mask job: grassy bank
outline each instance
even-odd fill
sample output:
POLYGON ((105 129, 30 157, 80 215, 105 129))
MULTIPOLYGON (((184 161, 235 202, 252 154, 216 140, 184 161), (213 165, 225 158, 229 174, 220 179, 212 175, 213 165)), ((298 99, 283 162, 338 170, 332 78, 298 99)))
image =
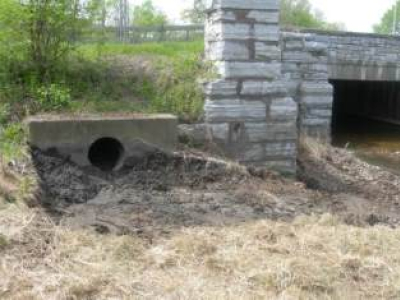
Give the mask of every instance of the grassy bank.
POLYGON ((81 45, 59 66, 57 71, 52 74, 51 82, 43 83, 38 82, 28 69, 24 69, 24 65, 20 63, 17 68, 18 72, 9 74, 8 79, 1 81, 0 90, 0 152, 3 159, 9 160, 15 158, 19 158, 23 155, 22 146, 25 142, 24 131, 21 121, 28 115, 40 113, 77 113, 116 112, 171 113, 177 115, 182 122, 196 122, 201 118, 203 105, 203 97, 198 80, 207 77, 209 73, 208 66, 202 62, 203 45, 201 41, 182 43, 173 42, 130 45, 113 44, 95 45, 81 45))

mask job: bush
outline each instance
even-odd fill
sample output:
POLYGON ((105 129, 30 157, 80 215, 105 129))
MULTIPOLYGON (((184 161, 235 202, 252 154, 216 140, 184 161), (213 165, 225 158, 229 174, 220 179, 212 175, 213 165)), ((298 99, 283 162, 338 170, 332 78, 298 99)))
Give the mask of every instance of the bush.
POLYGON ((36 96, 36 100, 38 107, 38 111, 43 111, 47 112, 52 111, 61 111, 67 109, 71 107, 71 100, 70 89, 64 87, 60 85, 55 84, 51 84, 48 86, 44 86, 37 89, 36 96))
POLYGON ((25 153, 25 149, 24 145, 26 144, 26 132, 24 126, 20 123, 11 123, 4 127, 0 127, 0 157, 2 160, 9 161, 22 157, 25 153))
POLYGON ((162 112, 176 114, 183 122, 196 122, 201 116, 204 101, 202 92, 199 85, 198 80, 205 71, 204 67, 199 61, 199 56, 195 54, 189 54, 160 64, 159 69, 159 75, 154 87, 156 90, 156 94, 150 101, 151 110, 155 112, 162 112))

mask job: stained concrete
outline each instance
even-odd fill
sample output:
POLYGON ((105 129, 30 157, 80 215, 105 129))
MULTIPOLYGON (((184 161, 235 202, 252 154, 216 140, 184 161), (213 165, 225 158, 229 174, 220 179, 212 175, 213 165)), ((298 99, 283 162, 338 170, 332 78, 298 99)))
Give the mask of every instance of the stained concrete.
POLYGON ((58 154, 69 157, 71 161, 83 167, 92 166, 88 156, 91 145, 100 139, 105 138, 111 138, 120 142, 123 147, 119 161, 116 168, 122 165, 127 158, 140 158, 145 153, 151 149, 157 148, 165 150, 172 150, 176 147, 178 133, 177 128, 178 123, 177 118, 171 115, 144 115, 131 114, 127 115, 90 115, 68 116, 55 116, 51 115, 30 117, 27 121, 29 131, 29 142, 32 147, 38 148, 43 151, 56 151, 58 154))

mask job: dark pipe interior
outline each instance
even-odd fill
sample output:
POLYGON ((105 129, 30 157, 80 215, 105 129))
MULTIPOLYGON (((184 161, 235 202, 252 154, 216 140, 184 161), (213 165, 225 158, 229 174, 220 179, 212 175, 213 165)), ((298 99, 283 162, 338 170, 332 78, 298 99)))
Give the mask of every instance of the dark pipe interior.
POLYGON ((123 156, 124 150, 123 146, 118 140, 113 138, 105 137, 106 138, 101 138, 95 141, 90 147, 88 157, 92 165, 98 168, 103 171, 108 172, 112 171, 118 164, 123 156))

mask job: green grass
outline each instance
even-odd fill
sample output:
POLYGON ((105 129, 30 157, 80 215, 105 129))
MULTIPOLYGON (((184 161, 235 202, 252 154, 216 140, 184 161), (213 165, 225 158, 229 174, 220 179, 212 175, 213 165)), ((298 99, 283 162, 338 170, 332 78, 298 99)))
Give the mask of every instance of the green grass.
POLYGON ((170 113, 178 116, 181 121, 189 123, 197 122, 202 116, 204 98, 198 82, 199 79, 208 77, 210 73, 208 66, 202 62, 202 54, 204 50, 204 44, 201 40, 193 42, 176 42, 152 43, 129 45, 117 44, 93 45, 82 45, 62 64, 55 71, 50 82, 45 84, 39 83, 24 64, 20 66, 13 80, 5 81, 0 80, 0 150, 2 158, 8 160, 23 156, 26 147, 22 147, 26 140, 21 121, 28 115, 39 113, 96 113, 119 112, 170 113), (150 70, 141 71, 131 70, 129 64, 136 64, 135 59, 146 62, 150 70))
POLYGON ((17 122, 15 123, 11 123, 4 126, 0 128, 0 160, 8 162, 14 160, 18 159, 22 159, 26 154, 26 132, 25 128, 21 123, 17 122))
POLYGON ((173 42, 140 44, 134 45, 119 44, 91 45, 83 45, 79 47, 78 52, 81 60, 77 67, 70 68, 70 74, 64 76, 73 94, 74 102, 72 106, 75 111, 90 111, 101 112, 114 111, 160 113, 171 113, 176 115, 184 122, 195 122, 201 117, 203 102, 203 96, 198 84, 198 79, 206 77, 209 71, 207 66, 201 62, 201 57, 204 50, 204 44, 201 40, 192 42, 173 42), (144 72, 126 71, 123 65, 120 70, 114 65, 113 58, 122 61, 127 60, 127 66, 130 62, 129 58, 139 58, 149 64, 151 71, 144 72), (79 80, 75 79, 85 76, 79 80))
POLYGON ((81 45, 77 50, 86 57, 94 58, 100 55, 148 55, 153 56, 176 57, 186 54, 200 55, 204 50, 204 42, 200 40, 199 41, 185 42, 144 43, 142 44, 112 44, 96 45, 92 44, 86 45, 81 45))

